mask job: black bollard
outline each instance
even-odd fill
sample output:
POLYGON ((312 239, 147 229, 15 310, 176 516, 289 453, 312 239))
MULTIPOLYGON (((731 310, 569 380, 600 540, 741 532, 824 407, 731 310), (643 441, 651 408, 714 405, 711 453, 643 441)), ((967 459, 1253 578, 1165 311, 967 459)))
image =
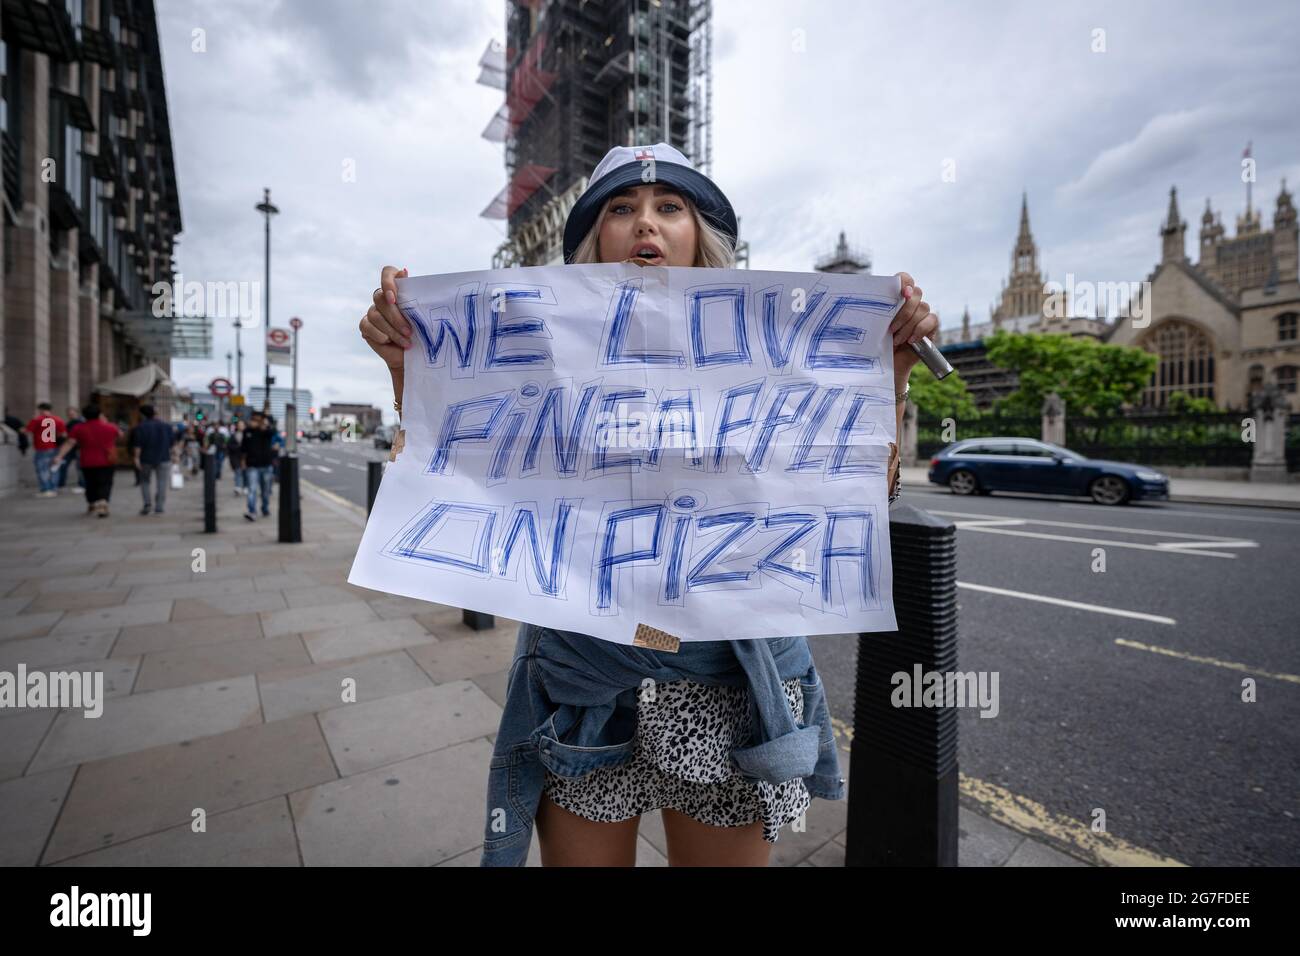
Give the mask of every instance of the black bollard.
POLYGON ((465 609, 463 612, 463 623, 472 630, 483 630, 492 629, 495 625, 494 615, 465 609))
POLYGON ((953 707, 895 707, 890 700, 897 687, 891 676, 901 671, 913 678, 917 664, 923 672, 953 673, 957 667, 957 619, 955 526, 912 505, 897 505, 888 513, 898 631, 859 634, 845 857, 845 866, 957 866, 958 821, 957 709, 953 707))
POLYGON ((279 464, 279 476, 280 490, 278 519, 279 543, 298 543, 302 542, 300 508, 298 459, 294 456, 281 456, 279 464))
POLYGON ((217 533, 216 487, 216 463, 214 454, 203 454, 204 510, 204 533, 217 533))
POLYGON ((384 461, 368 461, 367 470, 367 516, 371 512, 382 480, 384 461))

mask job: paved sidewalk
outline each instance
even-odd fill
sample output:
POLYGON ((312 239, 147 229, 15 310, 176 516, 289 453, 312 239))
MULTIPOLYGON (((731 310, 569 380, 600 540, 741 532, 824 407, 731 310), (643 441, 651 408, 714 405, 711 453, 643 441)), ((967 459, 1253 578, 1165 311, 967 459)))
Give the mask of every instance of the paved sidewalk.
MULTIPOLYGON (((0 670, 102 671, 106 699, 101 717, 87 720, 79 710, 0 709, 0 865, 478 865, 488 767, 518 625, 501 619, 491 632, 471 632, 456 609, 353 587, 345 582, 365 520, 358 508, 307 486, 302 501, 303 544, 280 545, 275 517, 248 524, 226 474, 219 486, 219 533, 202 534, 201 482, 187 477, 185 489, 169 494, 167 515, 139 516, 139 492, 120 470, 108 520, 86 516, 82 497, 8 497, 0 529, 0 670), (195 572, 196 548, 202 548, 206 569, 195 572), (344 702, 344 689, 354 685, 356 701, 344 702)), ((1086 865, 964 806, 961 812, 961 865, 1086 865)), ((814 800, 802 834, 784 828, 771 854, 773 865, 842 866, 847 803, 814 800)), ((667 865, 660 813, 643 816, 638 864, 667 865)), ((541 864, 535 837, 528 865, 541 864)), ((850 751, 841 747, 846 778, 850 751)))
MULTIPOLYGON (((1170 478, 1170 502, 1206 503, 1294 509, 1300 509, 1300 482, 1281 483, 1178 478, 1170 478)), ((928 481, 928 467, 901 468, 901 480, 906 486, 939 490, 943 487, 928 481)))

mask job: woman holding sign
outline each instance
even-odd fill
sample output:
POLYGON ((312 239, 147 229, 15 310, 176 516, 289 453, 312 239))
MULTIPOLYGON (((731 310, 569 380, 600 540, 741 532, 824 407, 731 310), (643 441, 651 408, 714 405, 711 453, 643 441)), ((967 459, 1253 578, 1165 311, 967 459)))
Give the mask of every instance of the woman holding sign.
MULTIPOLYGON (((728 641, 678 639, 654 630, 630 646, 525 623, 521 627, 491 767, 482 866, 523 865, 535 817, 544 865, 634 866, 640 813, 661 809, 670 865, 765 866, 780 828, 803 815, 814 796, 840 800, 845 791, 823 689, 804 636, 728 641)), ((738 224, 728 198, 678 151, 662 143, 649 147, 615 147, 606 154, 568 216, 563 239, 566 264, 632 262, 643 265, 732 269, 738 224)), ((408 271, 386 266, 359 331, 389 368, 398 413, 403 395, 405 351, 414 345, 412 326, 398 308, 396 281, 408 271)), ((907 380, 919 356, 910 346, 939 327, 910 275, 898 272, 904 301, 891 324, 897 424, 901 432, 907 380)), ((890 502, 898 495, 898 449, 892 442, 887 477, 890 502)))

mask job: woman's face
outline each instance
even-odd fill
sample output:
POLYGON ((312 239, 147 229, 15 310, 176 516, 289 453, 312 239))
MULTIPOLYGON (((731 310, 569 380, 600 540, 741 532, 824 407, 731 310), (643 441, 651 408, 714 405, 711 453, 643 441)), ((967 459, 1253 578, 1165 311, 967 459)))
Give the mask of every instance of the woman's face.
POLYGON ((659 184, 646 184, 631 188, 614 196, 609 202, 600 227, 598 248, 601 262, 618 262, 640 255, 656 265, 691 267, 695 264, 698 239, 694 217, 684 198, 670 186, 659 184))

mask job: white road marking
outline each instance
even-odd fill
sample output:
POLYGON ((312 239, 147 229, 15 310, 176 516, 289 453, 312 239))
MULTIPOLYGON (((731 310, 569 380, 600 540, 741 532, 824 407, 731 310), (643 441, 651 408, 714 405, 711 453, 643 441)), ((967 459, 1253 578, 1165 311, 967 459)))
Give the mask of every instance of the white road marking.
POLYGON ((1211 546, 1226 548, 1239 547, 1258 547, 1258 543, 1250 540, 1231 541, 1213 540, 1201 540, 1189 542, 1163 542, 1158 546, 1167 549, 1193 548, 1211 546))
MULTIPOLYGON (((1101 531, 1115 531, 1137 535, 1142 534, 1164 538, 1177 537, 1191 539, 1195 541, 1210 540, 1217 542, 1224 542, 1242 540, 1223 536, 1203 535, 1181 532, 1142 529, 1091 523, 1070 522, 1035 518, 1016 518, 1015 520, 1027 523, 1101 531)), ((1006 516, 964 512, 935 510, 934 514, 990 519, 995 522, 1009 520, 1006 516)))
MULTIPOLYGON (((1091 544, 1150 551, 1167 554, 1173 554, 1216 557, 1230 559, 1235 559, 1239 555, 1232 553, 1184 549, 1168 549, 1158 545, 1127 542, 1111 539, 1071 536, 977 526, 969 529, 979 532, 1010 535, 1055 541, 1091 544)), ((958 529, 963 528, 962 522, 957 524, 958 529)))
POLYGON ((324 460, 333 464, 341 464, 340 460, 335 458, 325 457, 324 460))
POLYGON ((1175 619, 1168 617, 1074 601, 1042 595, 958 581, 958 587, 995 594, 1105 614, 1169 625, 1176 625, 1175 619))
MULTIPOLYGON (((1300 519, 1240 514, 1221 511, 1200 511, 1172 510, 1156 501, 1155 506, 1146 506, 1134 509, 1132 514, 1157 517, 1172 516, 1235 521, 1293 525, 1300 524, 1300 519)), ((1095 514, 1098 508, 1108 507, 1095 504, 1036 497, 1031 498, 1003 497, 999 500, 1016 501, 1053 502, 1059 508, 1085 509, 1095 514)), ((910 489, 911 493, 945 497, 951 500, 958 497, 941 488, 929 489, 915 487, 910 489)), ((1205 504, 1206 508, 1221 507, 1233 507, 1262 509, 1266 506, 1253 503, 1248 499, 1242 499, 1240 505, 1205 504)), ((1197 504, 1194 502, 1185 502, 1185 504, 1197 504)))
POLYGON ((332 473, 333 469, 327 466, 319 465, 314 466, 315 470, 327 473, 332 473))
POLYGON ((1172 554, 1181 554, 1234 559, 1239 555, 1206 549, 1212 547, 1227 548, 1258 547, 1258 543, 1248 539, 1232 538, 1176 532, 1030 518, 1010 519, 1003 516, 976 513, 936 510, 934 514, 959 518, 973 518, 979 520, 955 520, 955 526, 959 529, 986 533, 1001 534, 1067 542, 1095 544, 1172 554), (1188 538, 1186 542, 1162 542, 1155 544, 1148 544, 1110 539, 1075 536, 1009 529, 1008 524, 1031 524, 1102 531, 1113 531, 1130 535, 1143 535, 1161 538, 1188 538))
POLYGON ((348 463, 348 467, 358 470, 365 471, 368 469, 365 466, 353 463, 348 463))

